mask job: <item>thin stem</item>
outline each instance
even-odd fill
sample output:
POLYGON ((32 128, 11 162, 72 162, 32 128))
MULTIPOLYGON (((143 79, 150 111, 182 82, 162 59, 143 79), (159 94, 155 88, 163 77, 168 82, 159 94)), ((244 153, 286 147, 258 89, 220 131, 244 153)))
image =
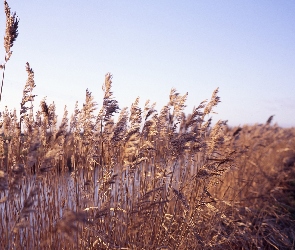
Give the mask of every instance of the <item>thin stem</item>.
POLYGON ((1 84, 0 97, 0 101, 1 103, 2 91, 4 82, 5 72, 5 63, 3 66, 2 82, 1 84))

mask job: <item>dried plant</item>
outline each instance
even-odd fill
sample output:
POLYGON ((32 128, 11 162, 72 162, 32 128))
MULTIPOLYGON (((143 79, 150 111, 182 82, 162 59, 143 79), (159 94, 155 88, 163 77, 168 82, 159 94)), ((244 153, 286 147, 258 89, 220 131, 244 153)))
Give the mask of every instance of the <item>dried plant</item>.
MULTIPOLYGON (((34 111, 34 73, 27 62, 26 69, 28 76, 23 92, 19 118, 16 111, 5 107, 0 117, 0 249, 294 249, 295 235, 294 185, 295 175, 295 128, 282 128, 272 123, 273 115, 265 123, 251 126, 229 127, 226 121, 219 121, 212 125, 213 110, 220 101, 217 88, 213 93, 210 102, 203 101, 188 114, 184 110, 188 93, 182 95, 172 88, 165 106, 157 112, 155 105, 147 101, 141 109, 138 96, 129 108, 119 109, 119 105, 112 92, 112 75, 108 72, 105 77, 103 105, 99 108, 91 92, 87 88, 85 102, 80 110, 77 104, 70 119, 65 105, 63 117, 58 121, 55 103, 48 104, 45 97, 34 111), (121 110, 117 120, 115 114, 121 110)), ((4 0, 6 13, 11 26, 10 37, 5 40, 9 53, 17 34, 18 21, 4 0)))
POLYGON ((12 13, 7 1, 4 0, 4 7, 6 18, 6 26, 4 40, 5 57, 5 61, 4 64, 0 65, 0 68, 3 70, 1 87, 0 94, 0 101, 1 103, 2 91, 4 82, 5 70, 6 63, 8 62, 12 54, 11 48, 13 47, 15 41, 18 36, 18 28, 19 20, 15 13, 16 12, 12 13))
POLYGON ((33 112, 33 104, 34 98, 37 96, 32 94, 34 88, 36 87, 34 79, 34 72, 30 66, 28 62, 26 64, 26 70, 28 74, 28 76, 23 92, 23 96, 20 106, 21 104, 20 115, 20 126, 24 118, 24 117, 28 115, 27 112, 29 110, 33 112), (30 107, 28 107, 25 105, 29 102, 31 103, 30 107))

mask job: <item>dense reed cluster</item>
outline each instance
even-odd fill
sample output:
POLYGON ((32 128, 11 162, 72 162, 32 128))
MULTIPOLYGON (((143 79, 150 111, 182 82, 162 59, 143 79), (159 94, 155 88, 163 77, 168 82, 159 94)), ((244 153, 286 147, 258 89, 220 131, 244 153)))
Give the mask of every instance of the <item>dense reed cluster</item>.
MULTIPOLYGON (((103 104, 99 108, 91 92, 87 89, 83 106, 79 109, 78 102, 70 118, 66 106, 62 119, 58 120, 54 103, 48 103, 43 99, 38 108, 34 107, 34 72, 27 62, 26 69, 28 76, 23 92, 19 113, 6 107, 1 113, 0 138, 0 249, 291 249, 295 247, 295 198, 295 165, 295 128, 285 129, 271 124, 271 118, 264 124, 231 128, 222 120, 211 126, 211 114, 219 102, 218 89, 214 91, 210 100, 203 101, 187 115, 184 111, 187 94, 182 95, 171 89, 167 104, 158 112, 154 103, 147 102, 141 109, 138 97, 129 108, 121 108, 112 93, 112 75, 108 72, 105 77, 103 104)), ((15 27, 12 42, 17 36, 17 20, 14 13, 8 17, 15 27)), ((10 10, 5 0, 5 11, 10 10)))

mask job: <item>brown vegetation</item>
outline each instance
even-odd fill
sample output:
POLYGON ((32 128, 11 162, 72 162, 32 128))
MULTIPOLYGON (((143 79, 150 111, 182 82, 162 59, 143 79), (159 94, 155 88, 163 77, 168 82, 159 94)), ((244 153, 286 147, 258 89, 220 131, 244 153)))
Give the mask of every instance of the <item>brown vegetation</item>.
POLYGON ((264 124, 231 128, 223 121, 218 121, 212 128, 210 115, 219 101, 218 89, 214 91, 210 100, 201 102, 188 116, 183 112, 187 95, 180 95, 175 89, 171 90, 168 103, 158 113, 154 105, 147 101, 143 109, 139 107, 139 98, 128 108, 119 109, 118 102, 113 98, 111 73, 105 76, 103 105, 99 110, 90 90, 86 90, 86 98, 81 110, 77 104, 70 120, 65 106, 63 119, 58 126, 54 103, 48 104, 45 99, 40 103, 39 111, 33 112, 34 94, 34 72, 27 63, 28 78, 23 92, 20 113, 6 109, 1 114, 0 162, 0 249, 295 249, 295 217, 295 128, 285 129, 271 124, 271 118, 264 124), (112 118, 117 111, 121 113, 116 121, 112 118))

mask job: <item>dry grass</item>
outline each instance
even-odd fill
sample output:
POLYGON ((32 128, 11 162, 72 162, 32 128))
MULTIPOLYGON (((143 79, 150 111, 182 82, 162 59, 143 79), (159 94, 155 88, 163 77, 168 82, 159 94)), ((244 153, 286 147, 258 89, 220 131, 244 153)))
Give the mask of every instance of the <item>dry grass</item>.
POLYGON ((112 93, 112 76, 108 72, 105 79, 103 105, 99 110, 91 92, 87 89, 84 106, 80 110, 77 104, 70 120, 66 106, 61 123, 58 127, 54 103, 49 104, 43 99, 38 110, 33 114, 34 93, 34 72, 27 63, 28 79, 25 86, 19 115, 6 109, 1 114, 0 163, 0 249, 294 249, 295 243, 294 209, 295 179, 295 128, 285 129, 271 124, 271 118, 265 124, 231 129, 224 121, 219 121, 212 128, 210 115, 219 101, 218 89, 214 91, 210 100, 201 102, 188 116, 183 112, 187 95, 180 95, 172 88, 167 104, 159 112, 147 101, 143 109, 139 107, 139 99, 135 100, 130 109, 120 108, 112 93), (121 113, 115 122, 113 117, 116 112, 121 113))

